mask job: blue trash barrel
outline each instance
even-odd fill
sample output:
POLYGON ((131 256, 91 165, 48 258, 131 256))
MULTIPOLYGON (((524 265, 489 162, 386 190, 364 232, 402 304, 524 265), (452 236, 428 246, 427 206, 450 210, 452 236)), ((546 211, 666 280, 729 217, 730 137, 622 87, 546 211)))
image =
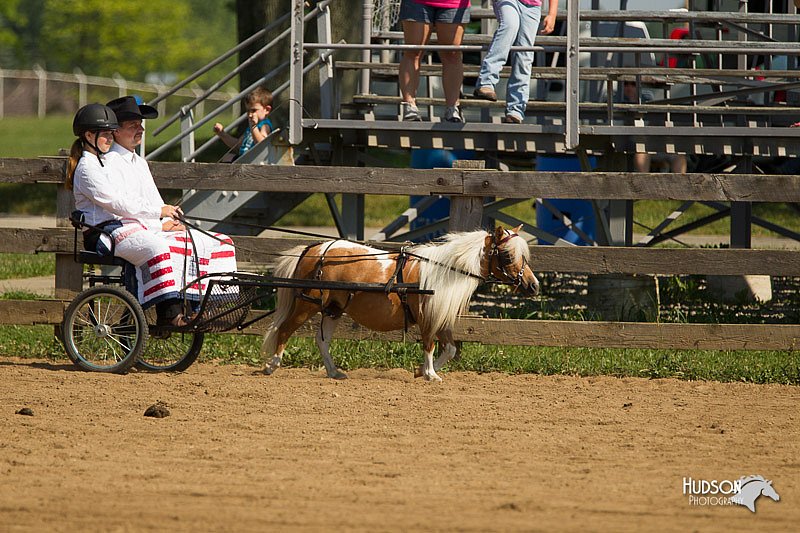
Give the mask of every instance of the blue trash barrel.
MULTIPOLYGON (((596 239, 596 223, 592 203, 587 200, 559 199, 549 199, 547 200, 566 216, 591 239, 596 239)), ((536 223, 539 228, 555 236, 577 245, 590 245, 576 233, 567 227, 546 208, 536 208, 536 223)), ((537 171, 578 172, 582 171, 578 157, 569 155, 537 155, 537 171)), ((589 157, 591 168, 596 168, 596 157, 589 157)), ((552 244, 539 239, 539 244, 552 244)))
MULTIPOLYGON (((474 159, 475 155, 473 151, 467 150, 421 149, 411 149, 411 169, 452 168, 454 160, 474 159)), ((443 219, 449 216, 450 206, 450 198, 441 198, 435 202, 422 212, 418 214, 417 218, 411 222, 410 227, 413 230, 443 219)), ((431 240, 446 232, 444 230, 427 234, 417 239, 418 242, 431 240)), ((410 196, 410 203, 412 207, 425 196, 410 196)))

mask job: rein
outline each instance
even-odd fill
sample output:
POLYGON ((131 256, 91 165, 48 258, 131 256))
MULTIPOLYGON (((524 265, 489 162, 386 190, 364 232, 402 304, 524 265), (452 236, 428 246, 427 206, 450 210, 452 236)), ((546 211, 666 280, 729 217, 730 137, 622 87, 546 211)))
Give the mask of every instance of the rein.
POLYGON ((411 252, 406 251, 400 253, 404 253, 408 256, 437 266, 443 267, 460 274, 480 280, 484 282, 487 280, 482 276, 474 274, 465 270, 456 268, 450 265, 445 264, 411 252))
MULTIPOLYGON (((507 283, 517 288, 523 283, 524 268, 520 269, 516 276, 509 275, 506 269, 509 263, 503 263, 500 259, 500 246, 519 234, 510 232, 498 241, 491 235, 492 248, 487 255, 489 259, 488 272, 490 277, 501 283, 507 283), (498 268, 506 279, 501 279, 492 274, 492 264, 496 257, 498 268)), ((405 264, 405 258, 412 258, 445 268, 462 275, 476 279, 484 283, 490 281, 485 277, 439 262, 409 251, 404 248, 398 252, 390 251, 383 251, 376 253, 348 255, 347 258, 364 258, 375 257, 388 254, 398 254, 397 261, 405 264)), ((232 224, 292 234, 335 240, 343 240, 360 244, 366 244, 361 242, 344 239, 338 239, 331 236, 271 226, 263 226, 252 224, 234 222, 232 224)), ((222 243, 227 242, 181 217, 178 220, 187 226, 200 232, 222 243)), ((191 217, 196 221, 221 222, 217 220, 199 217, 191 217)), ((285 258, 286 254, 279 253, 267 254, 285 258)), ((324 261, 326 251, 317 259, 324 261)), ((523 266, 529 264, 523 257, 523 266)), ((310 257, 304 252, 301 256, 310 257)))

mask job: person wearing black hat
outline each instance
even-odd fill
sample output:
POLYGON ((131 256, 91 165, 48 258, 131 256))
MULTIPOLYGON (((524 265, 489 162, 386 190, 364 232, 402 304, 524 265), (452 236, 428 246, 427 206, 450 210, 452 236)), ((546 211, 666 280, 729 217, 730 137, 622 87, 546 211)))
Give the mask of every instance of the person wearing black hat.
MULTIPOLYGON (((144 308, 155 305, 160 325, 184 326, 192 309, 184 307, 185 300, 200 301, 200 287, 193 286, 181 292, 195 278, 207 272, 236 271, 235 253, 231 239, 223 235, 213 237, 187 230, 180 221, 183 214, 179 206, 166 204, 157 189, 147 162, 133 152, 143 136, 142 119, 158 117, 154 107, 138 104, 133 97, 122 97, 102 106, 114 117, 113 134, 115 143, 98 144, 106 153, 101 159, 103 166, 95 162, 91 174, 82 177, 79 184, 77 171, 74 191, 78 209, 92 212, 86 222, 105 228, 113 237, 115 254, 134 265, 136 276, 136 294, 144 308)), ((109 254, 110 242, 102 243, 102 237, 96 251, 109 254)))

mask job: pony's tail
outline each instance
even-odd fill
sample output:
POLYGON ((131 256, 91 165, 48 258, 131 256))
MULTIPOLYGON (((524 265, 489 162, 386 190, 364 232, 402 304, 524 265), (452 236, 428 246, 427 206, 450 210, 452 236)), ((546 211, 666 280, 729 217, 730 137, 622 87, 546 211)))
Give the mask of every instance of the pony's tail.
MULTIPOLYGON (((288 288, 279 288, 277 291, 277 300, 275 310, 272 321, 266 332, 260 353, 265 357, 270 357, 275 354, 277 344, 279 328, 293 312, 295 304, 294 289, 288 288)), ((302 245, 286 251, 284 256, 279 259, 273 275, 279 278, 287 278, 292 277, 296 270, 299 262, 303 255, 307 247, 302 245)))

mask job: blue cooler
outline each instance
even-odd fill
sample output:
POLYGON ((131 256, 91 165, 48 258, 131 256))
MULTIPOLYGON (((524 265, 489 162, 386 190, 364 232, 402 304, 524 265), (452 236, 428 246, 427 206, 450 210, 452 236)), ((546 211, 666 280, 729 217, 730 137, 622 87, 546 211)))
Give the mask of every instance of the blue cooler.
MULTIPOLYGON (((411 169, 452 168, 454 161, 462 159, 474 159, 475 155, 473 151, 467 150, 420 149, 411 149, 411 169)), ((413 230, 443 219, 449 216, 450 208, 450 198, 440 198, 417 216, 410 224, 410 228, 413 230)), ((431 240, 447 232, 443 230, 428 234, 417 239, 418 242, 431 240)), ((412 207, 426 196, 410 196, 410 206, 412 207)))
MULTIPOLYGON (((565 215, 590 238, 596 239, 596 222, 592 203, 587 200, 559 199, 547 199, 553 206, 565 215)), ((577 234, 566 226, 549 211, 545 208, 536 208, 536 223, 539 228, 568 242, 579 245, 590 245, 577 234)), ((537 155, 537 170, 542 171, 565 172, 578 172, 582 171, 578 157, 569 155, 537 155)), ((596 168, 596 157, 589 157, 591 168, 596 168)), ((553 244, 540 239, 538 244, 553 244)))

